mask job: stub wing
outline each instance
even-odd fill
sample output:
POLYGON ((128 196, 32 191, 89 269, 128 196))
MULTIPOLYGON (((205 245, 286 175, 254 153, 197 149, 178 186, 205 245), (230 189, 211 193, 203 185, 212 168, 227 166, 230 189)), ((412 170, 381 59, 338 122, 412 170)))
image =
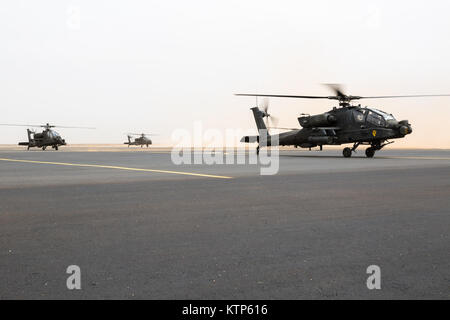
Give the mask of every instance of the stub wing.
POLYGON ((241 138, 240 142, 249 143, 254 143, 259 142, 259 136, 245 136, 241 138))
POLYGON ((310 129, 317 130, 340 130, 343 128, 337 127, 314 127, 310 129))

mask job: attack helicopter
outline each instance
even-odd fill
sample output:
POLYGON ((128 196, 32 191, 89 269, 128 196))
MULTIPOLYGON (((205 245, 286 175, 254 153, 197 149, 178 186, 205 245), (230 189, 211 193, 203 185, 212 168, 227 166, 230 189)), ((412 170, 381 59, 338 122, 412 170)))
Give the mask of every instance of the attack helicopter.
POLYGON ((259 154, 260 147, 277 145, 282 146, 291 146, 311 149, 317 147, 323 150, 323 145, 332 145, 353 144, 353 146, 343 148, 343 154, 344 158, 350 158, 360 145, 369 145, 365 152, 366 157, 370 158, 374 157, 375 152, 394 142, 389 140, 403 138, 413 132, 412 127, 408 120, 397 121, 392 114, 373 108, 352 104, 353 100, 370 99, 434 97, 450 96, 449 94, 429 95, 378 96, 355 96, 345 94, 340 85, 334 84, 326 84, 333 90, 336 95, 328 96, 280 95, 260 94, 235 94, 239 96, 266 97, 262 111, 258 106, 258 101, 255 107, 251 108, 259 132, 259 136, 244 136, 240 141, 246 143, 258 143, 257 154, 259 154), (268 113, 268 97, 306 99, 326 99, 338 101, 339 107, 334 106, 332 110, 321 114, 313 115, 302 114, 297 120, 302 128, 286 128, 268 127, 263 119, 276 119, 268 113), (270 135, 268 128, 290 130, 276 135, 270 135))
POLYGON ((147 147, 147 148, 152 144, 152 140, 147 137, 148 136, 153 134, 137 133, 129 133, 127 134, 128 142, 125 142, 123 143, 128 145, 128 148, 131 145, 141 146, 141 149, 145 144, 147 147), (132 141, 133 136, 137 136, 137 138, 134 138, 134 141, 132 141))
POLYGON ((51 147, 56 150, 61 146, 67 145, 66 141, 61 136, 59 133, 52 129, 56 127, 61 128, 66 128, 89 129, 96 129, 89 127, 75 127, 59 126, 51 125, 48 123, 44 125, 29 125, 7 124, 0 124, 6 126, 16 126, 35 127, 39 127, 43 128, 43 132, 38 132, 34 130, 27 128, 28 142, 19 142, 18 145, 23 146, 27 146, 27 150, 34 147, 41 148, 45 151, 47 147, 51 147))

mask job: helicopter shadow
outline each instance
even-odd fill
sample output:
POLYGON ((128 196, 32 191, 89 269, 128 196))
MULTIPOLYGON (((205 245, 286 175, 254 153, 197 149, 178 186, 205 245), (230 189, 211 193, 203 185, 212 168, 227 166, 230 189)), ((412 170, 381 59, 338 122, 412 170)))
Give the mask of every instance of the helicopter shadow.
MULTIPOLYGON (((353 158, 354 159, 367 159, 367 157, 363 156, 359 156, 357 155, 350 158, 345 158, 341 155, 284 155, 280 154, 279 157, 294 158, 303 158, 322 159, 344 159, 348 160, 353 158)), ((375 159, 373 158, 369 159, 371 160, 375 159)), ((381 158, 383 157, 379 157, 377 158, 381 158)))

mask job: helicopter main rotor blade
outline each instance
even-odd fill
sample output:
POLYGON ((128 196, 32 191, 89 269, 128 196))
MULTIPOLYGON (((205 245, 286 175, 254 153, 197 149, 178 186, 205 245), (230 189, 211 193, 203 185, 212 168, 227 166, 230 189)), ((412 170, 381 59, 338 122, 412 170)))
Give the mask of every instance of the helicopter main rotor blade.
POLYGON ((41 127, 47 128, 45 127, 56 128, 61 128, 78 129, 97 129, 94 127, 81 127, 65 126, 57 126, 49 125, 51 126, 41 125, 41 127))
POLYGON ((434 95, 409 95, 391 96, 365 96, 357 97, 360 99, 374 99, 393 98, 412 98, 431 97, 450 97, 450 94, 438 94, 434 95))
POLYGON ((291 95, 279 95, 257 94, 234 94, 237 96, 269 97, 282 98, 287 98, 310 99, 322 99, 339 100, 339 101, 343 100, 347 101, 365 99, 372 99, 395 98, 412 98, 433 97, 450 97, 450 94, 423 95, 409 95, 387 96, 345 96, 347 95, 339 96, 341 95, 333 96, 313 96, 291 95))
POLYGON ((14 126, 29 127, 41 127, 41 125, 31 125, 15 124, 0 124, 0 126, 14 126))
POLYGON ((142 136, 140 135, 152 136, 156 136, 159 134, 155 134, 141 133, 127 133, 130 135, 135 135, 142 136))
POLYGON ((51 128, 56 128, 54 127, 61 128, 69 128, 86 129, 96 129, 93 127, 80 127, 62 126, 46 125, 37 125, 25 124, 27 125, 19 124, 0 124, 2 126, 15 126, 30 127, 34 127, 51 128))
POLYGON ((262 97, 269 97, 288 98, 293 98, 312 99, 338 99, 338 97, 334 96, 308 96, 288 95, 280 95, 262 94, 234 94, 237 96, 243 96, 262 97))

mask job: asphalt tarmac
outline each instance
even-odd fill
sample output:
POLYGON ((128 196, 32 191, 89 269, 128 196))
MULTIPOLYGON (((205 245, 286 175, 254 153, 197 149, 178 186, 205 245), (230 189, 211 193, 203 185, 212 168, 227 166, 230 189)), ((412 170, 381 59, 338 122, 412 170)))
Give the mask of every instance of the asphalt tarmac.
MULTIPOLYGON (((92 147, 76 149, 64 148, 60 151, 26 151, 4 148, 0 149, 0 299, 88 299, 347 299, 450 299, 450 150, 382 150, 372 159, 365 158, 362 150, 350 159, 343 159, 340 151, 281 151, 277 175, 261 175, 261 164, 174 164, 167 149, 130 150, 92 147), (81 290, 67 290, 68 265, 78 265, 81 270, 81 290), (366 285, 369 265, 378 265, 381 271, 381 290, 369 290, 366 285)), ((217 160, 231 154, 217 152, 217 160)))

